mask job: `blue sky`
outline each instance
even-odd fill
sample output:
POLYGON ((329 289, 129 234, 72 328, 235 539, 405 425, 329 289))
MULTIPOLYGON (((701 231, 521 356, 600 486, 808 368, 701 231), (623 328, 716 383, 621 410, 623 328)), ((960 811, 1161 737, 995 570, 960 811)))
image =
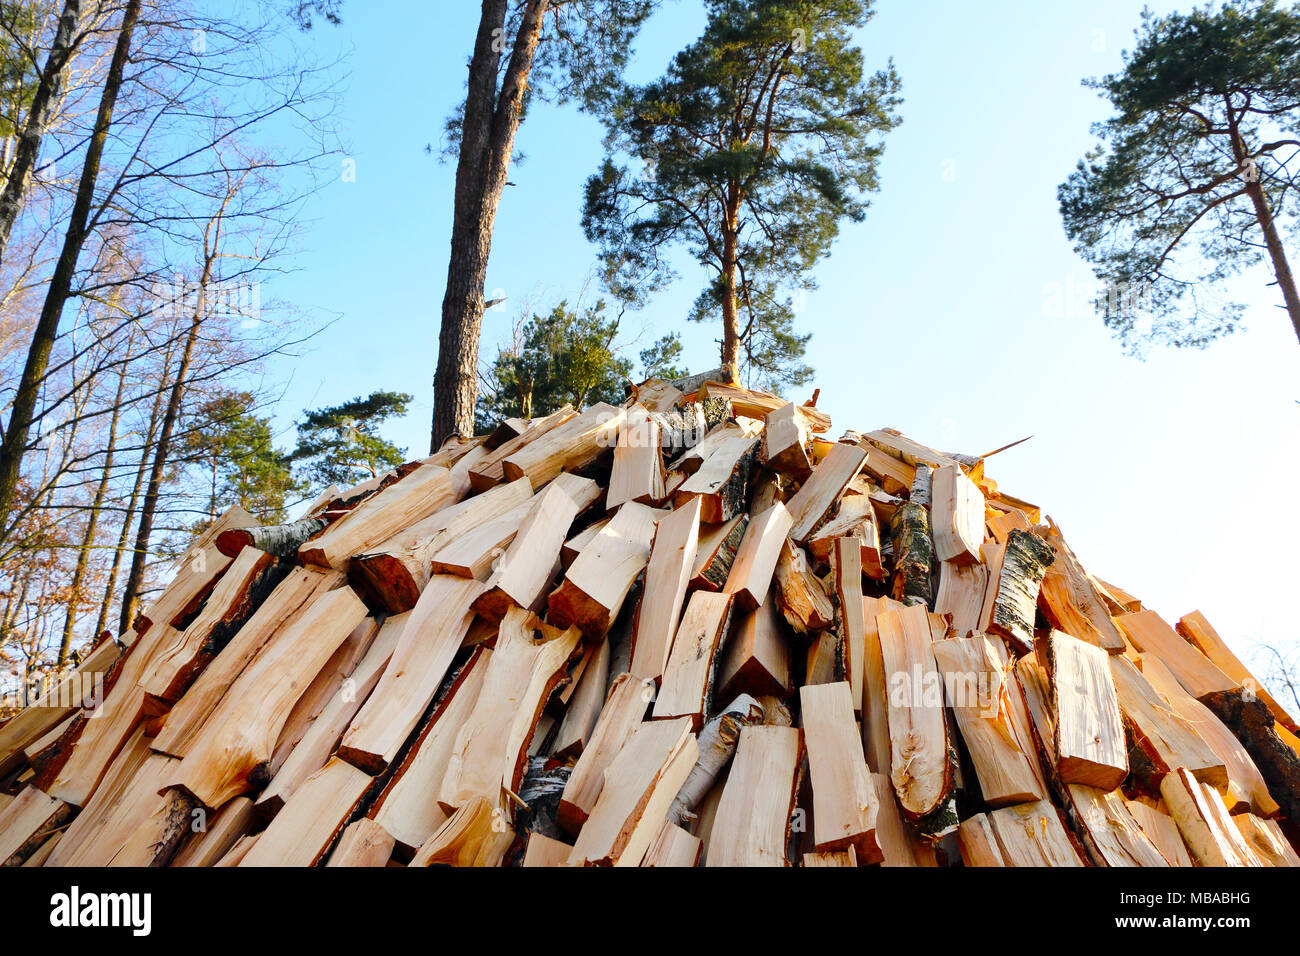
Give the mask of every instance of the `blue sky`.
MULTIPOLYGON (((1204 351, 1155 351, 1143 362, 1127 356, 1087 307, 1056 308, 1061 292, 1085 287, 1091 275, 1063 235, 1054 192, 1092 142, 1088 124, 1106 116, 1105 104, 1079 80, 1117 69, 1143 5, 1127 0, 1066 4, 878 0, 876 17, 860 37, 870 66, 893 56, 903 81, 903 124, 888 137, 878 193, 864 222, 845 227, 798 319, 814 335, 807 354, 835 429, 891 426, 945 450, 978 454, 1032 433, 1033 440, 990 461, 988 471, 1006 491, 1044 506, 1090 571, 1136 594, 1170 621, 1199 608, 1244 656, 1254 641, 1289 642, 1297 639, 1293 615, 1276 613, 1297 578, 1300 353, 1266 274, 1258 273, 1240 286, 1251 304, 1244 331, 1204 351)), ((335 320, 301 359, 269 369, 287 388, 275 423, 289 444, 294 413, 384 388, 414 393, 414 409, 389 435, 418 456, 426 448, 439 314, 448 254, 454 168, 424 153, 462 92, 479 6, 466 1, 348 0, 342 28, 316 27, 311 37, 327 51, 351 52, 340 125, 356 168, 356 182, 336 181, 313 200, 294 274, 270 283, 263 296, 287 299, 316 320, 335 320)), ((500 342, 524 302, 543 308, 577 296, 589 280, 595 257, 579 226, 580 185, 601 159, 601 128, 572 109, 537 106, 517 140, 528 160, 514 170, 498 218, 486 289, 507 302, 485 318, 484 346, 500 342)), ((637 346, 673 328, 682 330, 690 368, 716 366, 715 327, 684 325, 699 279, 690 273, 627 323, 624 343, 634 358, 637 346)), ((697 2, 669 0, 638 40, 631 76, 649 80, 700 30, 704 18, 697 2)))

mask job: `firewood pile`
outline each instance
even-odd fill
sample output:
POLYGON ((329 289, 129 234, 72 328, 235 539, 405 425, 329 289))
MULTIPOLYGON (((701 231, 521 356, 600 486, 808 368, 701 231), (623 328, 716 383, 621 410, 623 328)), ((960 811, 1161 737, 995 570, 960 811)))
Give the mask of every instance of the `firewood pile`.
POLYGON ((1295 721, 1269 697, 1199 612, 1170 625, 1129 593, 1088 573, 1040 507, 1001 491, 982 458, 934 450, 890 429, 832 437, 830 418, 814 405, 699 378, 634 386, 625 402, 505 422, 489 435, 451 441, 434 455, 348 490, 330 489, 295 523, 267 528, 233 507, 194 541, 165 588, 124 635, 105 637, 38 699, 0 727, 0 860, 7 865, 299 866, 472 865, 1081 866, 1300 865, 1293 843, 1300 814, 1300 748, 1295 721))

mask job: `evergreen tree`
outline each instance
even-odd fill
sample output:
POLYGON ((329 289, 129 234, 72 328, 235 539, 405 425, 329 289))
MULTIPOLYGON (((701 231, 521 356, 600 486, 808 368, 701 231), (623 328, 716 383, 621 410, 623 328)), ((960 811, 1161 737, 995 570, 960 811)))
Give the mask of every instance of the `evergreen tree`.
POLYGON ((298 446, 288 457, 288 461, 304 463, 304 470, 314 492, 330 484, 344 488, 380 474, 406 461, 406 449, 395 446, 378 433, 379 426, 392 417, 404 414, 413 397, 405 393, 377 391, 366 397, 359 397, 343 404, 308 412, 298 427, 298 446))

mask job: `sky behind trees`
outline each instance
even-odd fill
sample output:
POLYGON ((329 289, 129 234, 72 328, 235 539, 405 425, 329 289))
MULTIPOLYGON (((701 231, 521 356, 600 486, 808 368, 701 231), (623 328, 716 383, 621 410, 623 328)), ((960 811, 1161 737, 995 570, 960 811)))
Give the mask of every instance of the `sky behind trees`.
MULTIPOLYGON (((1125 354, 1090 308, 1090 270, 1070 249, 1057 212, 1056 188, 1094 141, 1088 124, 1105 117, 1108 106, 1079 80, 1119 69, 1121 49, 1131 46, 1142 3, 1105 0, 1084 5, 883 0, 862 38, 869 70, 893 56, 903 83, 902 125, 888 136, 878 192, 863 224, 846 224, 796 322, 813 335, 807 357, 836 431, 892 426, 942 449, 978 454, 1033 433, 1033 440, 991 460, 989 471, 1004 490, 1040 504, 1058 523, 1085 565, 1171 620, 1198 607, 1242 654, 1256 641, 1295 641, 1295 625, 1270 613, 1298 570, 1289 542, 1299 539, 1300 380, 1293 332, 1266 271, 1254 271, 1228 288, 1249 304, 1245 330, 1203 351, 1151 351, 1144 362, 1125 354)), ((385 432, 416 457, 426 446, 440 301, 446 268, 454 165, 437 162, 445 116, 464 95, 465 68, 477 23, 477 4, 374 1, 347 5, 342 27, 313 30, 324 51, 352 52, 339 126, 348 141, 337 180, 312 203, 295 274, 271 283, 262 297, 289 300, 319 322, 334 320, 302 357, 269 370, 288 384, 275 421, 281 445, 291 444, 294 410, 332 404, 381 388, 413 393, 409 413, 385 432)), ((483 346, 492 355, 525 304, 547 312, 561 299, 596 298, 595 253, 579 228, 582 183, 600 162, 602 129, 594 119, 536 102, 516 141, 527 160, 512 170, 496 226, 486 297, 506 300, 484 318, 483 346)), ((667 331, 682 330, 686 364, 694 371, 717 365, 717 324, 686 326, 684 319, 704 280, 701 271, 682 255, 682 279, 625 320, 620 340, 629 358, 667 331)), ((703 11, 691 0, 669 0, 641 35, 629 79, 651 80, 703 27, 703 11)), ((1156 13, 1189 5, 1158 2, 1156 13)))

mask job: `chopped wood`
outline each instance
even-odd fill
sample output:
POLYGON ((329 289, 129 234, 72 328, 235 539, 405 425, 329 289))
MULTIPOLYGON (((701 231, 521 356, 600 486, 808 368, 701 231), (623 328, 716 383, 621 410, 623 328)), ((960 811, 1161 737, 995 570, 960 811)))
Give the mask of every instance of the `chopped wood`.
MULTIPOLYGON (((1009 534, 996 580, 996 592, 992 604, 992 613, 987 628, 990 633, 1003 637, 1017 655, 1026 653, 1033 648, 1035 610, 1044 574, 1054 560, 1054 552, 1040 537, 1031 532, 1015 530, 1009 534)), ((990 575, 990 588, 996 579, 990 575)))
POLYGON ((696 818, 695 810, 724 772, 734 753, 741 730, 745 727, 766 722, 762 704, 750 695, 741 694, 707 723, 698 736, 699 756, 667 811, 667 820, 672 823, 683 823, 696 818))
POLYGON ((788 403, 764 416, 765 427, 763 433, 760 460, 770 469, 801 481, 805 480, 812 471, 807 451, 808 429, 803 410, 792 403, 788 403))
POLYGON ((718 681, 719 694, 723 698, 730 698, 738 694, 789 696, 792 691, 790 644, 782 631, 781 621, 776 612, 774 601, 770 598, 757 608, 740 614, 738 624, 728 642, 720 667, 718 681))
POLYGON ((631 672, 644 679, 657 680, 662 676, 671 650, 697 553, 701 507, 700 498, 693 498, 659 521, 655 529, 645 575, 645 586, 637 606, 632 638, 631 672))
POLYGON ((879 534, 872 502, 868 496, 854 494, 843 497, 834 518, 825 523, 809 540, 808 549, 819 562, 829 563, 831 553, 838 539, 845 538, 855 540, 860 550, 859 559, 864 573, 875 580, 882 580, 886 577, 885 564, 881 554, 879 534))
POLYGON ((619 431, 613 455, 613 464, 606 499, 606 507, 611 510, 628 501, 656 504, 665 497, 660 425, 642 405, 635 404, 628 410, 625 421, 619 431))
POLYGON ((815 686, 804 686, 800 693, 804 738, 807 749, 813 798, 814 844, 819 853, 855 848, 859 858, 869 862, 880 861, 881 853, 876 838, 877 798, 854 718, 850 685, 845 681, 815 686))
POLYGON ((1208 659, 1192 644, 1186 641, 1171 627, 1153 611, 1141 611, 1117 616, 1115 620, 1140 652, 1150 653, 1161 659, 1191 696, 1199 699, 1210 694, 1238 689, 1238 684, 1208 659))
POLYGON ((896 510, 891 522, 894 555, 893 598, 909 605, 930 606, 932 598, 931 576, 934 563, 933 544, 930 533, 928 511, 920 505, 909 501, 896 510))
POLYGON ((800 729, 774 726, 746 726, 741 730, 735 756, 713 821, 706 857, 706 867, 744 866, 788 866, 787 845, 798 788, 800 767, 803 757, 803 737, 800 729))
POLYGON ((1300 867, 1300 857, 1287 839, 1277 822, 1271 819, 1263 819, 1251 813, 1243 813, 1232 817, 1232 821, 1237 827, 1243 839, 1261 863, 1275 867, 1300 867))
POLYGON ((1186 769, 1178 768, 1165 775, 1160 784, 1160 792, 1194 861, 1201 867, 1260 866, 1259 860, 1231 819, 1218 793, 1198 780, 1186 769))
POLYGON ((764 602, 793 521, 791 514, 783 504, 779 503, 751 519, 737 550, 723 589, 726 594, 733 595, 740 610, 755 609, 764 602))
POLYGON ((579 471, 596 460, 605 451, 614 447, 627 412, 604 403, 597 403, 576 417, 552 429, 502 460, 504 478, 514 480, 527 475, 535 488, 555 478, 562 471, 579 471))
POLYGON ((1069 784, 1068 789, 1071 810, 1078 821, 1085 850, 1094 864, 1112 867, 1158 867, 1170 865, 1130 811, 1129 804, 1118 791, 1106 791, 1078 784, 1069 784))
POLYGON ((1228 647, 1201 612, 1195 611, 1182 617, 1177 624, 1177 632, 1197 649, 1227 676, 1245 688, 1249 688, 1268 708, 1277 722, 1293 734, 1300 734, 1300 728, 1290 714, 1275 701, 1263 686, 1228 647))
POLYGON ((348 825, 330 855, 327 866, 332 867, 383 867, 387 865, 394 847, 394 838, 374 821, 367 818, 360 818, 348 825))
POLYGON ((608 632, 634 582, 646 566, 660 512, 635 502, 627 502, 584 548, 566 572, 562 584, 548 597, 549 619, 561 628, 577 625, 587 637, 599 637, 608 632))
POLYGON ((958 565, 945 560, 940 566, 938 591, 935 597, 934 609, 936 613, 947 615, 951 618, 951 625, 957 637, 969 637, 981 629, 981 613, 988 586, 989 570, 984 564, 958 565))
POLYGON ((442 865, 461 867, 499 867, 514 838, 514 833, 503 810, 480 796, 460 808, 420 847, 409 865, 415 867, 442 865))
POLYGON ((1006 866, 1018 867, 1062 866, 1079 867, 1084 865, 1055 807, 1048 800, 999 809, 989 813, 989 821, 1006 866))
POLYGON ((933 477, 931 520, 936 556, 939 561, 952 561, 959 564, 974 564, 980 561, 980 547, 984 539, 984 499, 982 493, 957 465, 949 465, 936 470, 933 477))
POLYGON ((1118 692, 1104 650, 1055 630, 1046 644, 1049 663, 1052 713, 1055 741, 1056 768, 1063 783, 1085 784, 1107 791, 1116 788, 1128 776, 1129 767, 1121 709, 1122 694, 1118 692))
POLYGON ((497 446, 484 456, 469 469, 468 476, 472 488, 477 491, 484 492, 505 479, 503 463, 505 459, 554 430, 578 417, 578 412, 571 405, 566 405, 557 411, 547 416, 530 420, 527 426, 516 436, 497 446))
POLYGON ((719 647, 727 631, 732 611, 731 595, 697 591, 692 594, 681 619, 664 672, 661 687, 653 709, 654 719, 689 718, 694 730, 699 731, 713 694, 719 647))
POLYGON ((1192 867, 1194 863, 1173 819, 1165 812, 1142 802, 1124 799, 1125 806, 1169 866, 1180 867, 1192 867))
POLYGON ((802 545, 817 529, 861 468, 866 452, 854 445, 837 442, 825 458, 818 464, 809 478, 786 504, 792 519, 790 536, 802 545))
POLYGON ((689 585, 691 589, 717 591, 723 589, 727 581, 739 547, 749 525, 749 514, 744 514, 722 524, 701 526, 695 560, 689 585))
POLYGON ((320 862, 373 781, 367 774, 335 756, 322 768, 306 780, 239 863, 241 867, 290 866, 312 866, 320 862))
POLYGON ((1112 654, 1124 653, 1125 643, 1098 590, 1058 532, 1048 536, 1047 540, 1053 550, 1055 558, 1046 571, 1041 584, 1040 605, 1051 626, 1071 636, 1095 645, 1112 654))
POLYGON ((694 867, 698 865, 702 850, 702 840, 679 826, 665 819, 642 860, 641 867, 694 867))
POLYGON ((708 523, 719 523, 729 520, 745 510, 749 489, 749 477, 758 452, 759 437, 730 437, 718 445, 687 480, 675 490, 673 497, 678 508, 694 498, 698 498, 701 505, 701 519, 708 523))
MULTIPOLYGON (((549 752, 559 759, 575 757, 581 753, 590 739, 604 702, 609 675, 611 653, 609 640, 605 639, 589 650, 587 663, 576 683, 568 686, 576 688, 565 704, 565 712, 549 752)), ((533 740, 541 734, 539 729, 533 740)))

